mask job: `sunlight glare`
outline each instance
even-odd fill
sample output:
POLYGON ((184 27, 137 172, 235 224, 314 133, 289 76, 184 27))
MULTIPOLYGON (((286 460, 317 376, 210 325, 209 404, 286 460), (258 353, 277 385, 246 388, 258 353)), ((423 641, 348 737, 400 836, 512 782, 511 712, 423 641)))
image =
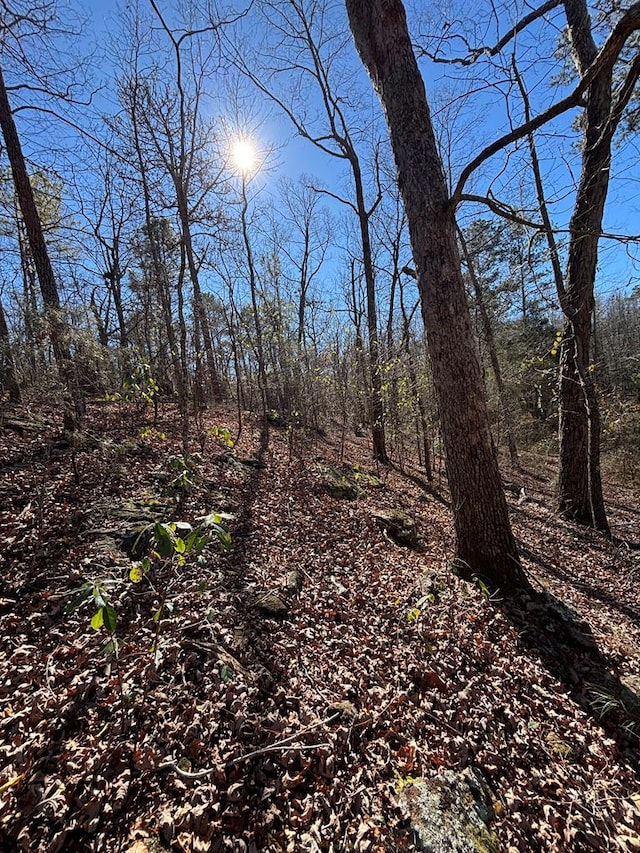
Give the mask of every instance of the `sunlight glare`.
POLYGON ((233 158, 236 165, 241 172, 245 173, 253 169, 256 163, 256 151, 254 147, 249 141, 243 140, 239 140, 234 144, 233 151, 233 158))

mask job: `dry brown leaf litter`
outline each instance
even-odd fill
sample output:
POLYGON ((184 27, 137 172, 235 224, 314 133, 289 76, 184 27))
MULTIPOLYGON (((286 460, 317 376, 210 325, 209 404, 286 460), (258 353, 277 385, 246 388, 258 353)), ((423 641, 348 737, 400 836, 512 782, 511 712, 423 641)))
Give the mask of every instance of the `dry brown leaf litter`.
MULTIPOLYGON (((588 692, 591 652, 553 637, 530 637, 526 612, 513 614, 449 573, 453 534, 447 506, 400 471, 374 471, 365 439, 349 443, 343 460, 370 479, 358 501, 337 501, 322 487, 326 470, 340 468, 339 448, 330 438, 290 435, 272 428, 267 436, 248 418, 236 456, 261 465, 231 464, 217 440, 208 437, 196 462, 197 483, 184 504, 186 521, 213 511, 212 489, 234 506, 233 549, 227 554, 209 546, 205 569, 189 564, 169 592, 172 610, 162 621, 161 657, 153 663, 153 594, 126 581, 129 563, 119 551, 97 550, 93 531, 111 501, 159 497, 162 466, 178 444, 175 412, 168 407, 145 439, 133 412, 95 406, 87 431, 96 438, 71 450, 58 442, 55 416, 41 431, 0 429, 0 489, 2 680, 0 691, 0 842, 6 851, 205 851, 388 851, 413 849, 407 817, 396 804, 400 789, 443 768, 480 767, 495 794, 496 830, 505 851, 640 850, 640 787, 636 738, 615 696, 588 692), (121 686, 115 666, 97 653, 104 639, 89 628, 90 611, 64 615, 70 592, 89 577, 111 575, 123 581, 113 591, 119 615, 121 686), (381 503, 405 509, 419 521, 422 549, 416 553, 385 539, 372 516, 381 503), (250 604, 265 590, 283 596, 290 611, 276 620, 250 604), (284 583, 292 570, 302 577, 302 593, 284 583)), ((523 473, 512 474, 512 518, 532 577, 586 620, 613 675, 627 679, 640 677, 640 564, 637 553, 555 518, 550 495, 551 466, 525 456, 523 473)), ((618 539, 639 539, 638 511, 632 495, 617 488, 611 518, 618 539)), ((209 414, 210 424, 237 429, 228 411, 209 414)))

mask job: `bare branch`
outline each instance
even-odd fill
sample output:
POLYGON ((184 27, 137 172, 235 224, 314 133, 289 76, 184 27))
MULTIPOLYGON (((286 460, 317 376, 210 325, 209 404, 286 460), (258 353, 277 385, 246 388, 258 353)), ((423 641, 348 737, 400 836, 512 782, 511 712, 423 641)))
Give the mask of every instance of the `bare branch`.
POLYGON ((428 58, 435 63, 454 64, 466 66, 474 64, 480 57, 485 56, 493 57, 499 54, 506 46, 512 40, 532 23, 560 5, 563 0, 548 0, 542 6, 534 10, 519 21, 508 31, 501 38, 494 46, 471 47, 464 37, 460 36, 469 51, 469 56, 460 58, 448 58, 442 57, 418 47, 417 54, 428 58))
POLYGON ((344 205, 350 207, 357 215, 358 213, 357 207, 351 201, 329 191, 323 188, 320 188, 315 186, 311 186, 311 189, 316 193, 325 195, 331 198, 344 205))
POLYGON ((583 95, 597 76, 610 70, 615 63, 629 35, 640 27, 640 2, 636 2, 625 13, 617 23, 595 58, 571 93, 534 118, 504 135, 483 149, 462 171, 451 197, 451 202, 454 207, 458 204, 465 185, 471 174, 488 159, 508 145, 521 139, 570 109, 581 105, 583 95))
POLYGON ((460 203, 466 201, 484 205, 501 218, 506 219, 520 225, 538 231, 544 230, 543 223, 527 219, 516 211, 513 207, 490 196, 484 196, 473 194, 462 194, 459 198, 460 203))

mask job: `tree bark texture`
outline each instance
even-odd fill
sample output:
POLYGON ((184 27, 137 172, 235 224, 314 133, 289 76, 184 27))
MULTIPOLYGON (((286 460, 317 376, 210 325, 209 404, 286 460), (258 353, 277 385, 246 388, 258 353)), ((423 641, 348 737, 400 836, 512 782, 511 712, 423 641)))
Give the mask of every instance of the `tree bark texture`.
MULTIPOLYGON (((592 82, 586 94, 581 175, 570 227, 568 260, 562 306, 565 317, 560 362, 560 408, 559 431, 560 461, 558 502, 560 512, 565 516, 608 533, 609 529, 604 505, 600 467, 600 442, 601 422, 597 395, 590 367, 591 324, 594 310, 594 287, 599 239, 609 182, 612 138, 620 118, 612 115, 613 69, 608 65, 592 82)), ((590 19, 584 0, 564 0, 570 38, 580 73, 584 72, 597 56, 598 50, 592 35, 590 19)))
POLYGON ((19 137, 10 106, 2 70, 0 67, 0 124, 10 165, 17 198, 27 235, 31 255, 38 279, 47 318, 49 332, 56 364, 73 405, 65 405, 64 418, 65 428, 72 430, 78 427, 84 413, 84 402, 76 383, 68 347, 64 340, 64 324, 60 315, 60 305, 58 289, 32 187, 28 174, 19 137))
POLYGON ((410 41, 402 0, 345 0, 356 45, 383 104, 397 168, 399 186, 404 202, 415 263, 442 429, 455 522, 458 568, 466 577, 476 574, 503 588, 515 588, 525 583, 512 531, 490 431, 479 360, 464 284, 456 239, 456 223, 433 130, 423 82, 410 41))

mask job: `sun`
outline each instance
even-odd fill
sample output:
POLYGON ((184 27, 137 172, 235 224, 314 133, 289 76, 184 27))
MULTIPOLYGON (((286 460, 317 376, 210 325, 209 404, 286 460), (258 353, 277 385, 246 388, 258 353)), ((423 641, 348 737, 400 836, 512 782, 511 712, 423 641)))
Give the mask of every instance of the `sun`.
POLYGON ((237 140, 233 146, 233 159, 236 166, 243 174, 250 171, 256 166, 257 155, 255 147, 250 141, 244 140, 237 140))

